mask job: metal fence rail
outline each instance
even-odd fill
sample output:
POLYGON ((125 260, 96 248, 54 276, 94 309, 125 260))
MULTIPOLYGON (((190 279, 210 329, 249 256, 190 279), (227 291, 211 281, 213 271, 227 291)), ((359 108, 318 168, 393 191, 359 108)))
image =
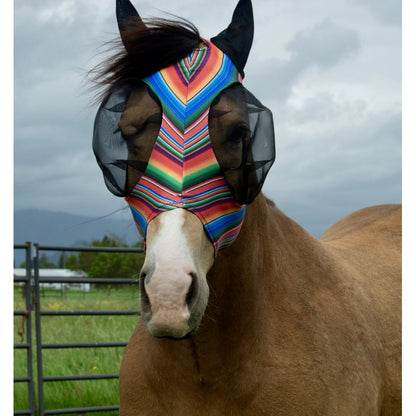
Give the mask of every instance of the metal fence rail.
POLYGON ((68 414, 72 413, 83 414, 88 413, 118 411, 118 405, 108 406, 53 409, 45 409, 44 402, 44 383, 80 380, 99 380, 118 379, 118 374, 47 376, 43 375, 43 351, 47 349, 94 348, 125 347, 128 343, 124 341, 118 342, 62 343, 43 343, 41 329, 43 316, 108 316, 112 315, 119 316, 140 315, 139 310, 77 310, 73 311, 55 310, 41 310, 40 283, 84 283, 125 285, 130 284, 138 284, 138 279, 126 278, 69 278, 65 279, 53 277, 44 277, 39 275, 39 260, 41 251, 80 252, 103 252, 126 253, 138 253, 144 250, 133 248, 101 247, 75 247, 53 246, 43 246, 29 243, 13 245, 15 249, 26 250, 26 277, 14 277, 14 283, 25 283, 25 299, 26 309, 22 311, 14 311, 14 316, 22 316, 22 319, 26 319, 26 343, 18 343, 14 345, 14 349, 27 349, 27 375, 20 377, 15 377, 14 383, 28 383, 28 397, 29 409, 15 411, 13 415, 25 415, 36 416, 68 414), (37 406, 35 398, 35 384, 33 367, 34 349, 36 353, 37 377, 37 406), (36 349, 33 344, 32 327, 32 316, 34 312, 36 339, 36 349), (31 257, 32 248, 34 253, 31 257))

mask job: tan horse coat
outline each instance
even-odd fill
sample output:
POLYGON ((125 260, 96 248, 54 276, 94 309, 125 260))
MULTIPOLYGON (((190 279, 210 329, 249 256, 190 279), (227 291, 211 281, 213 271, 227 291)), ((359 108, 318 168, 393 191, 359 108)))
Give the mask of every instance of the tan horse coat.
POLYGON ((140 320, 125 353, 120 372, 120 416, 242 416, 246 415, 301 416, 395 416, 401 413, 401 205, 378 206, 358 211, 335 224, 318 241, 268 202, 261 194, 247 209, 244 226, 236 242, 217 258, 207 277, 210 287, 209 304, 200 328, 194 337, 182 340, 159 339, 151 336, 140 320))

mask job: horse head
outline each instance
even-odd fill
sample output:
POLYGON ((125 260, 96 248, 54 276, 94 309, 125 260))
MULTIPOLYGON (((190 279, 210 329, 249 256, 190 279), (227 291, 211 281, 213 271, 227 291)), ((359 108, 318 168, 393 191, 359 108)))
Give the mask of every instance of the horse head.
POLYGON ((200 38, 196 30, 164 21, 155 26, 146 25, 128 0, 117 0, 117 18, 125 53, 115 66, 122 67, 98 111, 95 123, 93 144, 98 163, 102 169, 107 187, 116 195, 125 197, 137 226, 146 244, 146 256, 140 276, 142 316, 150 333, 155 336, 181 338, 194 333, 198 328, 208 303, 209 291, 207 273, 218 255, 235 241, 242 227, 246 206, 256 198, 275 157, 272 113, 242 86, 245 66, 253 39, 253 14, 250 0, 240 0, 234 12, 230 26, 211 40, 200 38))

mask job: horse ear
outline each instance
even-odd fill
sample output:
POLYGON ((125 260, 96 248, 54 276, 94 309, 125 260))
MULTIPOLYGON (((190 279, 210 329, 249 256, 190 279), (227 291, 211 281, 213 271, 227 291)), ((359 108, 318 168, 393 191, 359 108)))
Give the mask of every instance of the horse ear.
POLYGON ((252 44, 254 32, 254 20, 251 0, 239 0, 232 17, 232 20, 229 26, 215 37, 210 40, 231 59, 242 76, 244 77, 244 69, 252 44))
POLYGON ((138 29, 145 30, 146 26, 135 8, 129 0, 116 0, 116 12, 117 20, 121 38, 127 50, 128 50, 128 38, 126 33, 132 29, 138 29))

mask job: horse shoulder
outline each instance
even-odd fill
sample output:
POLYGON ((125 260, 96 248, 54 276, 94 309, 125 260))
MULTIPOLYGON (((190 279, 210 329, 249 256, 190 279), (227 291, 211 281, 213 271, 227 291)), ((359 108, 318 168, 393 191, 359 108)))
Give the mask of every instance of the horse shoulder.
POLYGON ((335 260, 340 268, 355 278, 356 282, 368 293, 372 293, 381 302, 388 300, 390 304, 396 304, 400 295, 401 279, 401 205, 381 205, 362 209, 355 212, 337 222, 321 237, 320 242, 325 249, 335 260))
POLYGON ((337 241, 342 242, 342 241, 354 243, 361 245, 375 239, 390 246, 401 240, 401 205, 397 204, 390 204, 388 205, 381 205, 365 208, 357 211, 343 218, 330 227, 321 237, 319 241, 331 244, 337 241))
POLYGON ((350 302, 351 306, 361 318, 359 323, 375 360, 378 356, 379 366, 383 381, 384 398, 382 408, 384 414, 394 414, 400 400, 401 372, 401 205, 382 205, 361 209, 342 219, 335 224, 321 237, 320 242, 336 263, 339 274, 345 281, 345 286, 351 297, 350 302))

